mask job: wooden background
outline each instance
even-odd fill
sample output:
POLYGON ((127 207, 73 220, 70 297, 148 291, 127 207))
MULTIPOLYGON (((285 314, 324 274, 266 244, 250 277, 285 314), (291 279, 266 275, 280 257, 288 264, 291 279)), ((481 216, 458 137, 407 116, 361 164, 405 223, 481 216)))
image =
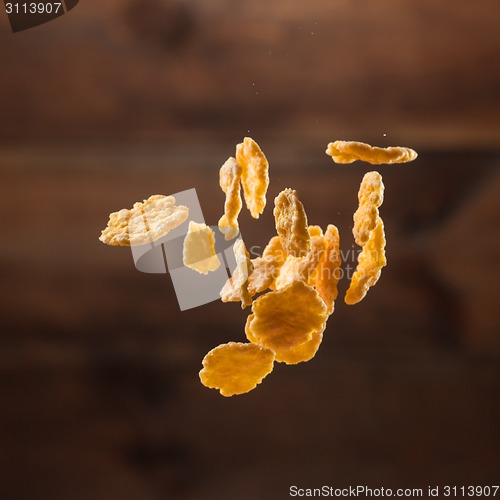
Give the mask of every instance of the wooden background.
POLYGON ((500 318, 498 312, 500 201, 500 44, 498 0, 469 2, 312 0, 304 3, 281 0, 81 1, 75 9, 55 22, 12 36, 5 16, 0 15, 0 199, 2 231, 0 235, 0 499, 19 500, 282 499, 292 484, 305 487, 365 485, 384 488, 498 484, 500 465, 500 318), (227 399, 201 386, 197 376, 204 354, 221 342, 243 341, 246 315, 237 304, 214 303, 181 314, 169 278, 137 273, 128 250, 104 247, 97 239, 109 213, 155 193, 171 194, 195 186, 208 224, 218 221, 224 200, 218 185, 218 169, 244 135, 253 135, 272 163, 267 210, 258 222, 242 212, 241 227, 247 245, 262 245, 273 235, 272 200, 283 187, 297 188, 312 224, 338 224, 345 251, 354 244, 350 231, 358 187, 367 165, 335 166, 323 152, 328 142, 337 138, 416 147, 420 155, 415 164, 380 168, 387 190, 382 211, 387 230, 389 267, 364 302, 352 308, 339 301, 318 354, 311 362, 293 367, 279 365, 254 393, 227 399))

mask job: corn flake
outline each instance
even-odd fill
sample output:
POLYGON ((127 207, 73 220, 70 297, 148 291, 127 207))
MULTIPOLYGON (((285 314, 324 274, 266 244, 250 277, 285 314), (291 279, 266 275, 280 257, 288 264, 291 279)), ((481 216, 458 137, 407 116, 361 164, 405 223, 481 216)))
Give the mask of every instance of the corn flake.
POLYGON ((313 281, 309 284, 314 287, 325 303, 329 314, 333 313, 335 301, 338 295, 338 285, 341 275, 341 268, 340 237, 337 227, 333 225, 328 225, 327 229, 323 238, 324 248, 324 252, 313 276, 313 281))
POLYGON ((230 157, 223 165, 220 170, 220 186, 226 196, 224 208, 224 214, 218 221, 219 230, 224 234, 226 240, 230 240, 237 236, 239 229, 239 225, 237 219, 242 207, 242 202, 240 193, 241 189, 240 182, 242 169, 234 158, 230 157))
POLYGON ((274 212, 276 227, 282 246, 288 254, 294 257, 302 257, 310 251, 311 246, 306 214, 303 205, 300 201, 296 191, 288 188, 280 193, 276 198, 274 212))
POLYGON ((370 234, 369 238, 358 257, 358 264, 353 276, 345 297, 345 303, 351 305, 358 303, 365 297, 370 287, 374 286, 380 278, 381 270, 387 263, 385 253, 385 249, 386 241, 384 231, 384 225, 382 219, 379 217, 375 228, 370 234))
POLYGON ((183 248, 183 262, 185 266, 201 274, 208 274, 208 272, 214 271, 220 267, 220 261, 215 252, 215 238, 213 230, 209 227, 202 223, 197 223, 190 220, 188 231, 184 239, 183 248))
POLYGON ((323 331, 328 317, 325 304, 316 291, 301 281, 295 281, 286 287, 263 295, 254 301, 252 308, 252 314, 247 318, 246 333, 249 340, 261 346, 272 350, 279 356, 285 352, 298 347, 312 339, 314 332, 323 331))
POLYGON ((174 196, 153 195, 142 202, 136 202, 131 209, 124 209, 110 214, 107 226, 102 232, 99 240, 106 244, 114 246, 122 246, 139 245, 151 243, 163 237, 186 221, 189 214, 188 207, 181 205, 177 206, 174 196))
POLYGON ((361 183, 358 194, 359 206, 354 215, 353 235, 357 244, 362 247, 368 240, 371 232, 376 226, 379 216, 379 208, 382 204, 384 199, 384 185, 380 173, 373 171, 365 174, 361 183))
POLYGON ((274 257, 278 262, 281 266, 285 262, 288 254, 282 245, 279 236, 273 236, 270 240, 266 247, 265 247, 263 251, 262 256, 266 258, 269 257, 274 257))
POLYGON ((312 331, 312 338, 308 341, 301 345, 292 349, 276 354, 276 361, 285 363, 289 365, 292 365, 311 360, 316 354, 321 344, 323 337, 323 331, 312 331))
POLYGON ((319 233, 318 228, 322 232, 319 226, 310 226, 308 229, 309 233, 318 235, 310 238, 311 244, 311 248, 305 256, 299 257, 288 256, 285 262, 281 267, 280 271, 275 283, 275 288, 280 289, 295 281, 303 281, 313 287, 316 270, 325 252, 325 246, 324 237, 319 233))
POLYGON ((242 239, 238 239, 233 246, 233 250, 236 260, 237 266, 231 277, 226 282, 220 293, 221 298, 223 302, 238 301, 242 302, 241 308, 245 308, 252 303, 252 296, 249 292, 249 277, 253 271, 253 265, 251 260, 250 260, 248 252, 242 239))
POLYGON ((332 157, 333 161, 340 164, 348 164, 358 160, 374 164, 391 164, 411 162, 417 158, 417 153, 412 149, 405 147, 386 147, 388 148, 373 147, 365 143, 354 141, 336 141, 328 144, 326 154, 332 157))
POLYGON ((253 218, 258 219, 263 212, 266 204, 266 195, 269 184, 269 164, 264 154, 257 143, 253 139, 246 137, 236 148, 236 159, 238 164, 241 168, 241 179, 246 205, 253 218))
POLYGON ((273 351, 250 343, 240 343, 231 342, 218 346, 210 351, 203 360, 203 368, 199 374, 202 384, 209 388, 218 389, 221 395, 228 397, 250 392, 273 370, 275 355, 273 351))
MULTIPOLYGON (((275 280, 280 268, 279 261, 274 257, 270 256, 268 257, 259 257, 251 260, 253 269, 248 279, 248 292, 251 299, 255 295, 269 288, 275 280)), ((223 302, 237 302, 241 300, 238 290, 232 285, 233 281, 237 282, 239 279, 239 270, 236 269, 232 277, 227 280, 220 294, 223 302)))

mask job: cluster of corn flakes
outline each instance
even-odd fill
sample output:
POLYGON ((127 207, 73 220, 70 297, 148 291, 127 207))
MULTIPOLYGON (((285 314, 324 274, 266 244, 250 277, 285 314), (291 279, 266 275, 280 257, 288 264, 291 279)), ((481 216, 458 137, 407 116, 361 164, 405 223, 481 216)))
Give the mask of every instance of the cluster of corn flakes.
MULTIPOLYGON (((341 271, 340 235, 336 226, 329 224, 324 233, 320 226, 308 225, 307 215, 295 189, 284 189, 276 198, 274 212, 277 235, 272 237, 259 258, 237 258, 238 266, 221 291, 222 302, 241 302, 243 307, 252 306, 245 328, 248 343, 229 343, 218 346, 205 356, 200 376, 203 385, 218 389, 223 396, 230 396, 251 391, 271 372, 275 361, 290 365, 308 361, 314 357, 322 341, 327 319, 334 311, 341 271), (252 302, 255 294, 267 291, 252 302)), ((354 215, 353 234, 356 242, 362 249, 358 257, 358 263, 345 297, 346 304, 357 304, 379 279, 382 267, 386 266, 384 226, 379 211, 385 193, 381 175, 377 172, 369 172, 364 177, 358 193, 359 207, 354 215)), ((363 143, 338 141, 328 145, 327 153, 338 163, 350 163, 359 160, 375 164, 408 162, 416 158, 417 154, 409 148, 376 148, 363 143)), ((253 181, 256 188, 252 191, 243 183, 247 203, 252 215, 265 206, 265 189, 268 185, 267 161, 265 169, 253 168, 253 181)), ((255 142, 247 138, 237 149, 237 156, 246 150, 245 160, 231 161, 233 171, 238 166, 261 165, 262 152, 255 142)), ((228 194, 229 190, 223 182, 223 169, 227 170, 226 163, 221 170, 221 186, 226 195, 225 213, 221 219, 225 224, 235 220, 231 208, 235 202, 228 194)), ((227 235, 227 229, 219 222, 220 230, 227 235)), ((240 239, 235 245, 245 246, 240 239)))
MULTIPOLYGON (((275 361, 291 365, 311 360, 319 349, 329 316, 333 313, 338 293, 338 284, 342 274, 339 230, 330 223, 324 233, 320 226, 309 225, 305 209, 295 190, 286 188, 275 199, 274 215, 277 235, 271 238, 260 257, 251 260, 242 238, 232 245, 237 267, 220 292, 222 302, 241 302, 241 308, 252 307, 244 328, 248 343, 230 342, 212 349, 204 358, 199 380, 207 387, 218 389, 224 397, 250 392, 272 371, 275 361)), ((382 268, 386 265, 384 224, 378 212, 384 197, 384 186, 380 173, 373 171, 363 177, 358 194, 359 206, 354 215, 353 237, 361 248, 357 265, 344 299, 347 304, 355 304, 361 301, 380 277, 382 268)), ((242 208, 241 187, 248 210, 256 220, 264 211, 269 180, 269 163, 255 140, 247 137, 236 148, 236 158, 230 157, 220 169, 220 186, 225 195, 224 213, 217 225, 228 241, 239 234, 238 216, 242 208)), ((189 211, 186 206, 176 205, 175 197, 155 195, 141 203, 112 214, 99 239, 109 245, 137 245, 155 241, 188 219, 189 211)), ((374 164, 392 164, 413 161, 418 155, 412 149, 400 147, 379 148, 358 142, 337 141, 329 144, 326 152, 336 163, 347 164, 358 160, 374 164)), ((216 254, 214 233, 210 227, 190 221, 183 248, 183 265, 205 275, 219 268, 220 262, 216 254)))

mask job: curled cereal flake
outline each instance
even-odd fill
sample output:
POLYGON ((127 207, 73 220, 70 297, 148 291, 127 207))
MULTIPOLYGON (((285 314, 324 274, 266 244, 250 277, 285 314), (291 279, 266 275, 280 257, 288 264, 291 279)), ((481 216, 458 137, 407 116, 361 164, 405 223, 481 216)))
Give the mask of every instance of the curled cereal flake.
POLYGON ((172 196, 154 195, 142 202, 136 202, 131 209, 124 209, 110 214, 108 225, 102 232, 99 240, 106 244, 114 246, 121 246, 140 245, 153 242, 163 237, 187 220, 189 212, 188 207, 180 205, 176 206, 176 199, 172 196))
POLYGON ((292 257, 301 257, 307 254, 311 248, 310 243, 310 236, 308 231, 307 218, 303 205, 298 198, 297 191, 287 188, 280 193, 276 198, 274 212, 276 228, 283 247, 292 257))
POLYGON ((208 274, 209 271, 214 271, 220 267, 220 262, 215 252, 215 239, 213 230, 209 227, 202 223, 197 223, 190 220, 188 231, 185 237, 183 245, 183 262, 185 266, 201 274, 208 274))
POLYGON ((333 314, 334 304, 338 294, 338 284, 341 274, 340 236, 337 227, 333 225, 328 225, 327 229, 323 238, 324 244, 324 252, 317 268, 317 274, 314 278, 314 287, 325 303, 329 314, 333 314))
POLYGON ((255 300, 252 306, 252 314, 248 317, 246 328, 247 337, 250 341, 274 351, 278 356, 311 340, 314 332, 323 331, 328 317, 325 304, 315 290, 301 281, 296 281, 282 289, 267 293, 255 300))
POLYGON ((231 277, 226 283, 220 293, 221 298, 223 302, 236 301, 241 300, 242 304, 241 307, 244 308, 252 303, 252 297, 249 291, 249 277, 252 273, 253 269, 253 265, 246 248, 242 239, 238 239, 234 244, 233 249, 237 264, 236 268, 231 277))
POLYGON ((241 168, 241 178, 246 205, 253 218, 258 219, 263 212, 266 204, 266 195, 269 184, 269 164, 264 154, 257 143, 253 139, 246 137, 243 142, 237 145, 236 152, 236 159, 238 164, 241 168))
POLYGON ((357 160, 363 161, 373 164, 387 164, 404 163, 412 161, 416 159, 418 155, 414 150, 406 147, 386 147, 388 148, 373 147, 365 143, 353 141, 336 141, 332 143, 329 143, 326 152, 327 155, 331 156, 335 163, 346 164, 352 163, 357 160))
POLYGON ((385 253, 385 249, 386 241, 384 233, 384 225, 382 219, 379 218, 376 226, 370 234, 369 238, 358 257, 358 264, 351 281, 350 286, 346 293, 345 300, 346 304, 352 305, 361 301, 366 295, 370 287, 374 286, 377 282, 381 274, 381 270, 387 263, 385 253))
POLYGON ((218 223, 219 229, 225 236, 226 241, 232 239, 239 233, 239 227, 237 219, 242 207, 242 202, 240 192, 241 191, 240 182, 242 169, 238 164, 234 158, 230 157, 220 169, 220 186, 226 196, 224 211, 224 215, 220 218, 218 223))
POLYGON ((359 206, 354 215, 354 219, 353 234, 356 242, 359 246, 363 246, 368 240, 371 232, 376 226, 379 216, 379 208, 383 202, 384 198, 384 185, 380 173, 373 171, 365 174, 361 183, 358 194, 359 206))
POLYGON ((222 395, 227 397, 246 393, 254 389, 273 370, 275 355, 273 351, 253 344, 229 342, 218 346, 210 351, 203 360, 203 368, 200 372, 200 379, 203 385, 209 388, 218 389, 222 395))

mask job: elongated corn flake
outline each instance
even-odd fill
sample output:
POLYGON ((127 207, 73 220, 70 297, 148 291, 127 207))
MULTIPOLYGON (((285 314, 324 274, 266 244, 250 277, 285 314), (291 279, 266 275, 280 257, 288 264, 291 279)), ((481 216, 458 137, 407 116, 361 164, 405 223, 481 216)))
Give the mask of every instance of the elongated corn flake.
POLYGON ((242 207, 241 193, 241 188, 240 184, 242 168, 238 164, 234 158, 230 157, 223 165, 220 170, 220 186, 226 196, 224 210, 224 214, 218 221, 219 230, 224 233, 226 241, 232 239, 239 233, 239 225, 237 219, 242 207))
POLYGON ((379 215, 379 207, 382 205, 384 197, 384 185, 380 173, 373 171, 365 174, 361 183, 358 194, 359 206, 354 215, 353 235, 357 244, 362 247, 368 240, 371 232, 375 227, 377 223, 379 215))
POLYGON ((367 241, 358 257, 358 264, 353 276, 345 297, 346 304, 352 305, 361 301, 366 295, 370 287, 374 286, 380 278, 381 270, 387 263, 385 253, 385 249, 386 241, 384 231, 384 225, 382 220, 379 216, 376 227, 370 234, 369 240, 367 241))
POLYGON ((328 313, 332 314, 334 309, 334 305, 338 295, 338 285, 341 275, 341 268, 340 238, 338 228, 333 225, 328 225, 327 229, 323 238, 324 244, 324 252, 319 263, 313 285, 318 293, 326 304, 328 313))
POLYGON ((220 261, 215 252, 215 238, 213 230, 209 227, 202 223, 197 223, 190 220, 188 231, 184 239, 183 248, 183 262, 185 266, 201 274, 208 274, 208 272, 214 271, 220 267, 220 261))
POLYGON ((238 239, 233 246, 233 251, 235 256, 237 265, 235 270, 224 286, 220 293, 221 298, 223 302, 236 301, 241 301, 241 307, 244 308, 252 303, 252 296, 249 292, 249 277, 253 271, 253 265, 248 252, 242 239, 238 239))
POLYGON ((273 370, 275 355, 273 351, 250 343, 240 343, 230 342, 218 346, 210 351, 203 360, 203 368, 199 373, 202 384, 209 388, 218 389, 222 395, 228 397, 249 392, 255 388, 273 370))
POLYGON ((412 149, 405 147, 386 147, 388 148, 373 147, 365 143, 353 141, 337 141, 328 144, 326 154, 332 157, 334 163, 348 164, 358 160, 374 164, 390 164, 411 162, 417 158, 417 153, 412 149))
POLYGON ((276 227, 282 246, 288 254, 294 257, 302 257, 308 253, 310 249, 310 236, 308 230, 307 217, 303 205, 299 199, 296 191, 288 188, 280 193, 276 198, 274 212, 276 227))
POLYGON ((174 196, 153 195, 142 202, 136 202, 131 209, 124 209, 110 214, 107 226, 102 232, 99 240, 106 244, 114 246, 121 246, 140 245, 153 242, 165 236, 172 230, 184 223, 188 217, 189 213, 188 207, 181 205, 177 206, 174 196))
POLYGON ((238 164, 241 168, 241 179, 246 205, 253 218, 258 219, 263 212, 266 204, 266 195, 269 184, 269 164, 264 154, 257 143, 249 137, 245 137, 242 143, 238 144, 236 148, 236 159, 238 164))

